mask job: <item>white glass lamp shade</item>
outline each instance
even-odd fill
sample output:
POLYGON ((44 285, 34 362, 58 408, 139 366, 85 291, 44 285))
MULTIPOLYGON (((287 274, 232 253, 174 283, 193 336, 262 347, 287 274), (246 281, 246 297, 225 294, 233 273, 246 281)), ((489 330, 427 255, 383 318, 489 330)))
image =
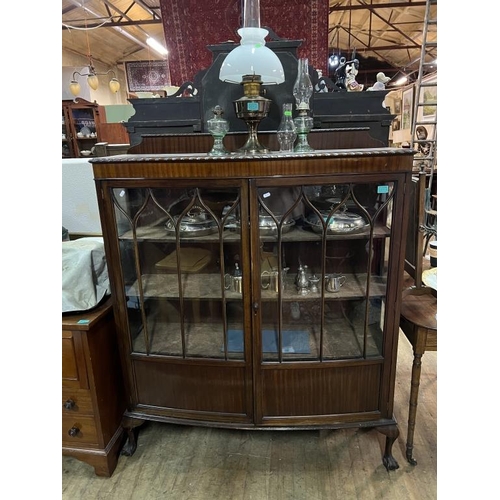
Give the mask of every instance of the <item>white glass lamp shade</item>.
POLYGON ((99 82, 97 76, 92 74, 88 76, 87 81, 88 85, 94 90, 97 90, 99 82))
POLYGON ((71 92, 74 96, 78 96, 80 92, 81 88, 79 83, 75 80, 72 80, 70 83, 69 87, 71 92))
POLYGON ((243 75, 261 75, 262 85, 277 84, 281 84, 285 81, 283 67, 277 55, 265 45, 265 41, 268 31, 262 28, 250 27, 247 27, 238 29, 238 33, 241 38, 240 45, 234 48, 226 57, 222 64, 219 75, 219 79, 225 82, 234 83, 241 83, 243 75))
POLYGON ((112 78, 109 83, 109 87, 111 91, 111 92, 116 93, 120 90, 120 85, 119 81, 115 78, 112 78))

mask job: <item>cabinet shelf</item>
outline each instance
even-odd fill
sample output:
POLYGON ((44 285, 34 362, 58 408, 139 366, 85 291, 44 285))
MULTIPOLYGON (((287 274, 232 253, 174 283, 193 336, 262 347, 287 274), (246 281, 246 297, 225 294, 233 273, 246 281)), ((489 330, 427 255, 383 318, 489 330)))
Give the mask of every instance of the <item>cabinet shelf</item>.
MULTIPOLYGON (((177 238, 173 235, 168 235, 166 229, 161 225, 138 227, 135 234, 138 241, 156 241, 175 242, 177 238)), ((294 227, 293 229, 282 235, 281 241, 285 243, 301 241, 305 242, 310 241, 322 241, 322 234, 313 231, 302 227, 294 227)), ((365 239, 369 237, 370 233, 370 229, 365 230, 348 234, 327 234, 326 240, 342 240, 365 239)), ((219 242, 219 232, 208 235, 193 237, 180 237, 180 241, 199 242, 219 242)), ((222 236, 224 242, 235 242, 240 241, 240 234, 232 230, 224 230, 222 236)), ((387 226, 377 225, 374 230, 374 238, 378 239, 390 236, 390 230, 387 226)), ((134 236, 132 231, 126 231, 120 236, 119 240, 133 240, 134 236)), ((273 242, 278 240, 276 236, 260 236, 262 242, 273 242)))
MULTIPOLYGON (((185 299, 196 299, 201 300, 222 299, 220 274, 199 274, 183 274, 182 279, 182 294, 185 299)), ((148 274, 141 277, 144 296, 148 298, 168 298, 175 299, 179 298, 177 274, 148 274)), ((367 279, 367 274, 346 274, 346 281, 339 292, 324 292, 325 300, 354 299, 360 299, 366 297, 367 279)), ((302 295, 297 293, 293 276, 287 276, 285 282, 285 289, 281 295, 282 301, 306 301, 317 300, 321 298, 321 292, 302 295)), ((372 276, 370 284, 370 297, 380 297, 385 295, 387 283, 386 277, 372 276)), ((262 300, 276 300, 278 296, 277 292, 264 289, 260 291, 262 300)), ((232 300, 241 300, 241 294, 225 289, 225 299, 232 300)), ((137 297, 139 293, 138 283, 136 281, 129 289, 127 295, 131 297, 137 297)))
MULTIPOLYGON (((358 359, 363 357, 364 333, 364 326, 361 321, 350 322, 344 318, 340 318, 323 330, 323 358, 332 360, 347 359, 358 359)), ((185 324, 184 331, 187 357, 220 359, 224 357, 224 348, 223 331, 220 326, 208 323, 185 324)), ((182 336, 181 325, 177 323, 168 323, 151 318, 148 322, 149 354, 164 356, 178 356, 182 354, 182 336)), ((283 349, 283 360, 295 361, 299 360, 308 361, 318 360, 320 353, 320 329, 307 323, 294 322, 283 326, 284 331, 299 331, 307 334, 307 344, 309 352, 295 353, 283 349)), ((367 328, 366 357, 376 357, 381 355, 381 345, 382 333, 378 324, 372 324, 367 328)), ((133 342, 133 353, 143 354, 147 352, 144 332, 140 331, 133 342)), ((241 349, 236 351, 227 351, 228 358, 236 360, 244 358, 244 353, 241 349)), ((278 357, 276 352, 263 352, 264 359, 269 362, 278 357)), ((263 329, 276 331, 276 325, 266 324, 263 329)), ((228 330, 234 329, 229 326, 228 330)))

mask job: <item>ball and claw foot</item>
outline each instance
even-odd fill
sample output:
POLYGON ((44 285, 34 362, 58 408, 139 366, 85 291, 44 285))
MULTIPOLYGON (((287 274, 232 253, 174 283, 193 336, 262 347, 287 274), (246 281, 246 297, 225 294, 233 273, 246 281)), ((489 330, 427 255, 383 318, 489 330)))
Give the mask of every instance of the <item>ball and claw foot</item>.
POLYGON ((134 429, 127 429, 128 437, 126 442, 121 451, 121 455, 126 456, 132 456, 136 450, 137 446, 137 441, 136 434, 134 429))
POLYGON ((385 455, 383 458, 383 463, 387 470, 387 471, 396 470, 400 467, 398 463, 392 455, 385 455))
POLYGON ((386 442, 385 449, 383 457, 383 463, 387 470, 388 471, 395 470, 399 468, 399 464, 395 459, 392 454, 392 448, 394 443, 399 435, 399 430, 396 424, 392 425, 377 427, 377 430, 386 436, 386 442))

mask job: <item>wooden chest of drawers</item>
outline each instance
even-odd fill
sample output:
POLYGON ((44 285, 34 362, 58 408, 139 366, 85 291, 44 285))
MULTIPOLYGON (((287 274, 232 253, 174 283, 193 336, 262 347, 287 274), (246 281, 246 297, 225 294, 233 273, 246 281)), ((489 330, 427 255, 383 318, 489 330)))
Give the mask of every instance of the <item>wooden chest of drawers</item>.
POLYGON ((78 314, 63 315, 62 320, 62 453, 84 461, 93 466, 96 474, 102 476, 111 476, 116 466, 120 450, 124 441, 124 431, 121 425, 121 421, 125 408, 123 381, 116 337, 111 298, 106 303, 91 311, 78 314))

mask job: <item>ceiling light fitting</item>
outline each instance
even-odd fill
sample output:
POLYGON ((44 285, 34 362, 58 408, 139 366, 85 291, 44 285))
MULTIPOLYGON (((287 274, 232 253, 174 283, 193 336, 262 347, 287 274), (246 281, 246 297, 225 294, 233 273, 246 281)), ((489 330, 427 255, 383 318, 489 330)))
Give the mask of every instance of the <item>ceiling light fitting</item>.
POLYGON ((88 73, 82 73, 75 71, 69 86, 71 92, 74 96, 78 96, 80 92, 81 88, 80 83, 76 80, 76 75, 83 77, 87 77, 87 82, 90 88, 97 90, 99 83, 98 76, 112 75, 109 85, 111 92, 116 93, 120 90, 120 84, 113 70, 109 70, 103 73, 97 73, 93 65, 92 56, 88 55, 89 60, 88 73))
POLYGON ((394 82, 395 87, 396 86, 399 86, 404 84, 408 81, 408 77, 404 75, 394 82))
POLYGON ((164 47, 157 41, 154 38, 148 37, 146 41, 147 45, 157 52, 161 55, 164 56, 168 54, 168 50, 164 47))

